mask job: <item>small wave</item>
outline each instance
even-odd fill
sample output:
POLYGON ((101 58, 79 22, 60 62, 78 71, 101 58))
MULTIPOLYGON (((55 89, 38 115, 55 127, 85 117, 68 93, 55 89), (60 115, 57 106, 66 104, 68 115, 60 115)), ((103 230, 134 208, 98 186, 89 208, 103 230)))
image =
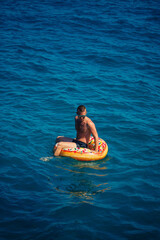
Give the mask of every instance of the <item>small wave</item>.
POLYGON ((40 160, 46 162, 51 160, 52 159, 54 158, 52 157, 41 157, 40 160))

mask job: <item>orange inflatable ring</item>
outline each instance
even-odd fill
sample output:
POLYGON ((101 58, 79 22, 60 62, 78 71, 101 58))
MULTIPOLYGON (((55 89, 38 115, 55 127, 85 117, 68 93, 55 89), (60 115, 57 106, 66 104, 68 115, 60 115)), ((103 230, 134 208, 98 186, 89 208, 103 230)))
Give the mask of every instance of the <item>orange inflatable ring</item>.
MULTIPOLYGON (((63 148, 61 151, 60 156, 69 157, 73 158, 80 161, 94 161, 103 159, 107 154, 108 152, 108 146, 104 140, 100 138, 99 137, 99 141, 98 152, 93 151, 95 147, 94 138, 92 137, 91 136, 88 144, 88 148, 63 148)), ((56 144, 54 148, 55 150, 57 144, 56 144)))

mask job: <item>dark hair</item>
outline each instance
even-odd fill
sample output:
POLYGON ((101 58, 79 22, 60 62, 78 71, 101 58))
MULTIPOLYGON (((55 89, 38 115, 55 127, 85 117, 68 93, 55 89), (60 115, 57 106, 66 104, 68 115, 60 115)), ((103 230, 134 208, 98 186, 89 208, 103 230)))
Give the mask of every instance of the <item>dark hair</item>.
POLYGON ((86 109, 87 108, 83 105, 80 105, 77 109, 77 113, 80 113, 85 111, 86 109))

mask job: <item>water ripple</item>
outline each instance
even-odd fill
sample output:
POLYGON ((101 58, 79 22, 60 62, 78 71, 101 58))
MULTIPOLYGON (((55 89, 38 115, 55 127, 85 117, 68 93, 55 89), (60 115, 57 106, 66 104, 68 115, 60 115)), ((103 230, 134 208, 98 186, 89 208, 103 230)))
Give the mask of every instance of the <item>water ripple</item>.
POLYGON ((133 1, 77 1, 26 1, 7 1, 1 1, 0 32, 0 46, 1 54, 0 58, 1 102, 0 108, 1 116, 0 173, 1 208, 1 239, 100 239, 159 239, 159 189, 159 102, 160 98, 159 89, 159 61, 160 57, 159 44, 159 13, 160 5, 158 0, 137 2, 133 1), (87 114, 95 123, 99 136, 105 140, 109 147, 109 153, 104 160, 92 163, 79 162, 69 158, 54 158, 52 150, 57 135, 64 135, 70 137, 75 137, 74 119, 77 106, 81 104, 87 105, 87 114))

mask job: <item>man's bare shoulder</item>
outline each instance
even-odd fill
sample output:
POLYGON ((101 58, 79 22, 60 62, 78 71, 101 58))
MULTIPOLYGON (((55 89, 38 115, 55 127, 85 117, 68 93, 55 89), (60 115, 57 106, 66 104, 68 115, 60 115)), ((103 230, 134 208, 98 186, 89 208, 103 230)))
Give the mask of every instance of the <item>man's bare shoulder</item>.
POLYGON ((87 123, 89 127, 91 127, 95 126, 93 122, 90 118, 86 117, 86 123, 87 123))

